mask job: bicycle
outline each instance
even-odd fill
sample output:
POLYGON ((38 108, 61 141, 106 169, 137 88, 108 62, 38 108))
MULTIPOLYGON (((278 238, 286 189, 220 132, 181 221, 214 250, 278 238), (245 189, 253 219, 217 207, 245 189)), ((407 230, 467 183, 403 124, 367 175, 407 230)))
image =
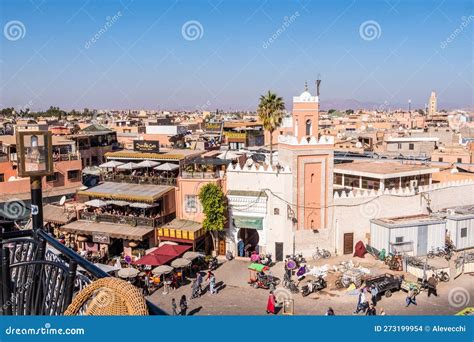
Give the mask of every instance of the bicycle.
POLYGON ((316 249, 312 256, 313 260, 318 260, 322 258, 326 259, 331 257, 331 253, 328 250, 324 249, 319 249, 318 245, 317 247, 316 245, 316 249))

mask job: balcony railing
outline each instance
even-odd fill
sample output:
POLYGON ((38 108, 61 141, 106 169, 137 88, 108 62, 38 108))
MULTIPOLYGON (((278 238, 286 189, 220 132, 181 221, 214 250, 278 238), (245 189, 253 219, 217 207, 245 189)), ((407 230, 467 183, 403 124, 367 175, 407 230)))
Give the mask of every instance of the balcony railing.
POLYGON ((165 178, 153 176, 136 176, 132 175, 112 174, 104 174, 104 180, 107 181, 125 183, 144 184, 163 185, 176 186, 176 178, 165 178))
POLYGON ((81 212, 80 219, 91 221, 100 222, 106 222, 111 223, 124 224, 132 226, 140 226, 157 227, 162 221, 161 217, 159 218, 135 217, 129 216, 125 216, 106 214, 98 214, 86 212, 81 212))
POLYGON ((137 226, 144 226, 156 228, 161 226, 171 221, 175 216, 174 214, 170 215, 161 216, 157 218, 143 217, 126 216, 106 214, 99 214, 82 211, 80 214, 80 219, 97 222, 103 222, 129 225, 134 227, 137 226))
MULTIPOLYGON (((30 230, 0 233, 1 261, 0 275, 2 280, 0 284, 0 315, 62 315, 76 294, 85 286, 97 279, 111 276, 99 268, 59 242, 45 231, 39 230, 35 232, 30 230)), ((147 301, 148 310, 150 315, 167 315, 164 311, 147 301)))
POLYGON ((69 153, 65 154, 53 154, 53 160, 54 162, 65 161, 80 160, 80 154, 78 153, 69 153))
POLYGON ((212 172, 195 172, 183 171, 181 175, 182 178, 189 179, 215 179, 220 177, 218 171, 212 172))

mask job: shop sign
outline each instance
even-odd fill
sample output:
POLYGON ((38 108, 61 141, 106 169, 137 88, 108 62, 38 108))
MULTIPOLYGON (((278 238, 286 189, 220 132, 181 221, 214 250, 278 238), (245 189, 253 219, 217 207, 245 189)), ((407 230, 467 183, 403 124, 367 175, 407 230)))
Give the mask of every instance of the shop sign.
POLYGON ((160 145, 159 141, 155 140, 134 140, 133 143, 133 148, 135 151, 144 152, 154 153, 158 153, 160 149, 160 145))
POLYGON ((110 244, 110 236, 106 234, 102 233, 93 233, 92 238, 92 239, 94 243, 105 244, 110 244))

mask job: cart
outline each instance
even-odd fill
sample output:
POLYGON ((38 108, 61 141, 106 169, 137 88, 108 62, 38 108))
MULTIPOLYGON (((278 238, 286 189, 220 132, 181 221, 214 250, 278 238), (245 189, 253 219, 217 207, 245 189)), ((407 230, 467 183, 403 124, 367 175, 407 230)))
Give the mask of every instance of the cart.
POLYGON ((384 294, 387 298, 391 296, 394 291, 399 291, 401 288, 402 279, 389 273, 384 274, 375 276, 367 278, 365 281, 366 286, 371 287, 373 284, 378 290, 379 294, 384 294))

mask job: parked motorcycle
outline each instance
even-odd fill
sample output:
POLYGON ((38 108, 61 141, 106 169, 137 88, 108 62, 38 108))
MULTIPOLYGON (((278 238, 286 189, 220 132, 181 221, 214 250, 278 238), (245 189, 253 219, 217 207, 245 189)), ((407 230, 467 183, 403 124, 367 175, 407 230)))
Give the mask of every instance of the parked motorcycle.
POLYGON ((232 252, 231 251, 227 251, 226 254, 226 259, 229 261, 233 260, 234 257, 232 252))
POLYGON ((322 276, 319 276, 319 277, 306 283, 306 284, 302 286, 301 291, 303 297, 307 296, 312 293, 318 291, 319 291, 327 287, 327 283, 322 276))
POLYGON ((289 276, 285 273, 283 281, 283 287, 289 290, 293 293, 299 293, 300 291, 299 287, 296 284, 289 276))
POLYGON ((261 255, 260 256, 260 263, 266 266, 271 266, 272 262, 272 255, 268 253, 267 254, 261 255))

